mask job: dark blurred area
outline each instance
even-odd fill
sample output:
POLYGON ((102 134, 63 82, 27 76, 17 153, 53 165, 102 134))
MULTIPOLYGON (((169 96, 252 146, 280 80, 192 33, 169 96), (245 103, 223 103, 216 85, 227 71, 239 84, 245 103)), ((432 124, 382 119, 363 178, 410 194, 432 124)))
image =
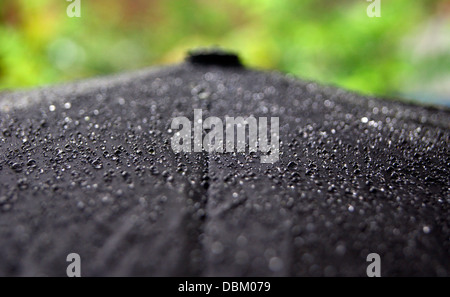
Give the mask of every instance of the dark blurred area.
POLYGON ((280 70, 303 78, 336 85, 363 93, 389 97, 406 98, 426 103, 450 105, 450 2, 443 0, 380 0, 381 17, 368 17, 366 8, 372 3, 363 0, 343 1, 308 0, 304 1, 288 0, 243 0, 221 1, 191 0, 176 1, 172 0, 127 0, 81 0, 81 17, 69 17, 66 11, 71 2, 60 0, 0 0, 0 90, 35 86, 131 70, 154 65, 180 62, 188 49, 216 45, 238 52, 245 65, 253 67, 280 70))

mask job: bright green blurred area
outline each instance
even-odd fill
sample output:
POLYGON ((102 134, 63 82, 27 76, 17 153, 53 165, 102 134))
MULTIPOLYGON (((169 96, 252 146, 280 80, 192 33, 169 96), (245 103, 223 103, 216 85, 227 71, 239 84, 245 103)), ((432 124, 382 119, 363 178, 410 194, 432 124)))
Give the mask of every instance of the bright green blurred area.
POLYGON ((314 0, 234 0, 228 1, 194 0, 81 0, 81 18, 69 18, 65 11, 70 2, 62 0, 0 0, 0 89, 35 86, 136 69, 152 65, 180 62, 188 49, 216 45, 238 52, 246 65, 259 68, 280 70, 304 78, 337 85, 364 93, 386 96, 401 96, 422 101, 450 105, 450 1, 436 0, 381 0, 381 18, 369 18, 365 12, 370 2, 363 0, 346 1, 314 0))

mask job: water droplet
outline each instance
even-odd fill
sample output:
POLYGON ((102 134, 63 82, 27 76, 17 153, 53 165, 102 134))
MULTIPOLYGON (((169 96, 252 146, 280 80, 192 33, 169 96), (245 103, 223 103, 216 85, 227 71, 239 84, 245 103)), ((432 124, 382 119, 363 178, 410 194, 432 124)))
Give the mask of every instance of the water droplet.
POLYGON ((269 261, 269 269, 274 272, 277 272, 283 269, 284 265, 283 260, 278 257, 272 257, 269 261))
POLYGON ((22 165, 19 163, 14 163, 11 165, 11 169, 18 173, 22 171, 22 165))
POLYGON ((92 166, 96 169, 102 169, 103 167, 103 165, 100 159, 97 159, 92 162, 92 166))
POLYGON ((211 246, 211 250, 213 254, 221 254, 223 251, 223 246, 221 242, 218 241, 214 242, 211 246))

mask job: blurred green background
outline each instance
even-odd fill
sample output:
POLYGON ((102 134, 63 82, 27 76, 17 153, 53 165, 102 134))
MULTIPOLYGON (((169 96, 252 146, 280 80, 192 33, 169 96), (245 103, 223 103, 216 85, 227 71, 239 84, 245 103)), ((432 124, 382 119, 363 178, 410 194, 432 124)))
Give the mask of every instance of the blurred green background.
POLYGON ((225 1, 203 0, 81 0, 81 18, 69 18, 65 11, 70 2, 63 0, 0 0, 0 90, 41 85, 137 69, 151 65, 180 62, 188 49, 216 45, 238 52, 246 65, 264 69, 275 69, 290 73, 302 78, 340 86, 363 93, 392 97, 403 97, 428 103, 450 105, 450 0, 381 0, 381 18, 369 18, 365 12, 370 2, 363 0, 344 1, 334 0, 235 0, 225 1))

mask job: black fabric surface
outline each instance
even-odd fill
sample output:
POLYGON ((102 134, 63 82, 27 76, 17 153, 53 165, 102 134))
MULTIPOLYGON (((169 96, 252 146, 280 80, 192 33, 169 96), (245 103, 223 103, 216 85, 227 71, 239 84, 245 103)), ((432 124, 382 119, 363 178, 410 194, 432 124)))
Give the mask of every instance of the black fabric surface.
POLYGON ((73 252, 81 255, 82 276, 136 275, 165 276, 366 276, 368 253, 380 253, 382 276, 449 276, 449 170, 450 113, 448 109, 439 109, 365 97, 339 89, 301 81, 283 74, 232 67, 184 63, 179 65, 23 92, 0 93, 0 276, 66 275, 66 256, 73 252), (280 117, 280 160, 273 164, 261 164, 258 153, 208 153, 174 154, 170 145, 172 117, 186 116, 193 121, 193 108, 201 108, 204 116, 280 117))

